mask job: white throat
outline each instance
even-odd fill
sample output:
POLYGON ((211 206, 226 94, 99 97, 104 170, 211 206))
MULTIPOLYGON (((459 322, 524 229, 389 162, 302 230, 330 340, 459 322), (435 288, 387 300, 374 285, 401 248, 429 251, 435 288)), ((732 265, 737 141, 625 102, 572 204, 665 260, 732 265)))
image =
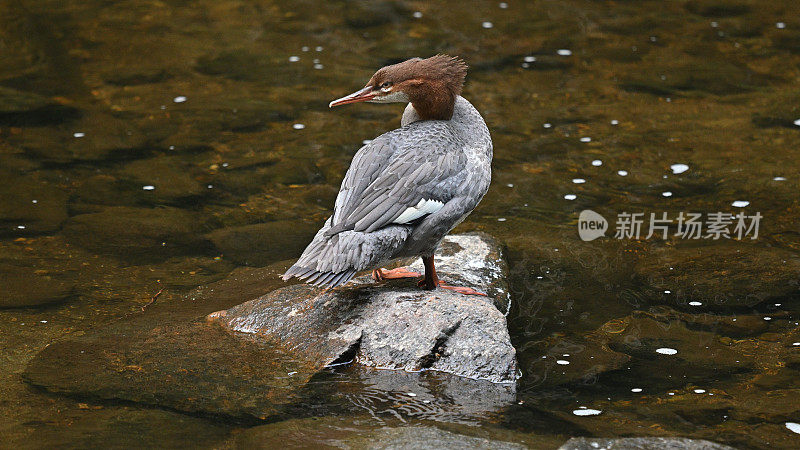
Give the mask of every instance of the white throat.
POLYGON ((404 103, 409 101, 408 95, 403 92, 399 91, 395 91, 385 95, 375 97, 367 102, 374 103, 404 103))
POLYGON ((403 113, 401 120, 401 126, 405 126, 411 123, 421 120, 421 117, 413 106, 412 103, 408 103, 403 113))

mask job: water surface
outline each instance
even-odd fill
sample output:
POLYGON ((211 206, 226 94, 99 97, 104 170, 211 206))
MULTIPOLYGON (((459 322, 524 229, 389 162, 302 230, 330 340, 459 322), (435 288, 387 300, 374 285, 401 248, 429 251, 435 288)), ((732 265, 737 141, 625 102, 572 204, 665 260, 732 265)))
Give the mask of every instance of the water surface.
POLYGON ((2 1, 0 10, 0 174, 0 277, 5 289, 0 311, 0 435, 14 447, 115 445, 214 446, 284 442, 288 436, 311 446, 397 424, 432 424, 465 434, 552 447, 575 435, 616 436, 681 435, 752 448, 792 447, 798 436, 785 424, 800 422, 800 335, 798 331, 800 91, 800 10, 794 1, 607 2, 603 1, 468 2, 366 2, 176 1, 2 1), (358 88, 382 65, 439 52, 462 56, 471 66, 464 94, 484 114, 496 144, 492 190, 459 231, 484 230, 507 246, 514 303, 508 322, 522 369, 514 403, 485 414, 465 406, 463 416, 424 411, 355 367, 336 370, 314 379, 304 402, 267 425, 44 393, 25 384, 19 375, 38 351, 61 337, 96 329, 138 313, 153 302, 193 311, 184 296, 191 289, 226 277, 238 267, 263 267, 297 256, 330 211, 339 184, 359 144, 399 125, 401 105, 353 105, 330 111, 326 103, 358 88), (762 215, 758 239, 681 239, 673 222, 667 236, 614 239, 616 218, 625 212, 677 216, 682 212, 762 215), (586 243, 577 236, 578 214, 589 208, 611 221, 606 237, 586 243))

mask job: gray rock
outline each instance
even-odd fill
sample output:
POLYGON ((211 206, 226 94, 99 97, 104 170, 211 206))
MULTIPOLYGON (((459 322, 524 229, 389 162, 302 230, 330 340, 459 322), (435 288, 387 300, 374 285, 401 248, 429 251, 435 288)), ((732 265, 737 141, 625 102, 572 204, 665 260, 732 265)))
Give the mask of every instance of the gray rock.
POLYGON ((244 304, 210 315, 209 320, 216 321, 230 331, 250 334, 257 339, 277 340, 301 353, 313 355, 326 365, 353 360, 368 366, 410 371, 435 370, 466 377, 501 383, 514 383, 517 373, 516 352, 510 342, 505 317, 494 304, 507 305, 508 293, 503 284, 506 274, 497 244, 483 234, 447 236, 438 255, 440 276, 447 283, 460 283, 489 293, 490 297, 468 296, 441 289, 432 292, 421 290, 411 280, 395 280, 387 285, 375 285, 366 276, 358 279, 356 285, 325 292, 307 285, 296 285, 277 290, 244 304))
POLYGON ((627 438, 590 438, 581 437, 577 438, 572 438, 559 448, 559 450, 596 450, 600 449, 631 450, 733 450, 733 447, 728 446, 705 440, 700 440, 676 437, 649 437, 627 438))
POLYGON ((449 429, 427 426, 412 426, 387 418, 388 423, 377 427, 373 418, 369 416, 345 416, 327 415, 323 417, 298 418, 252 427, 232 435, 228 443, 220 448, 233 449, 271 449, 289 446, 293 448, 336 448, 357 450, 379 448, 424 448, 461 449, 465 448, 492 449, 544 448, 555 448, 565 439, 557 436, 544 437, 533 434, 492 427, 458 427, 454 432, 449 429))
POLYGON ((402 427, 400 428, 391 428, 380 430, 353 441, 353 446, 357 448, 391 450, 389 449, 424 450, 433 448, 440 449, 493 449, 500 450, 523 449, 527 446, 509 442, 491 440, 477 437, 472 437, 447 431, 434 427, 402 427))

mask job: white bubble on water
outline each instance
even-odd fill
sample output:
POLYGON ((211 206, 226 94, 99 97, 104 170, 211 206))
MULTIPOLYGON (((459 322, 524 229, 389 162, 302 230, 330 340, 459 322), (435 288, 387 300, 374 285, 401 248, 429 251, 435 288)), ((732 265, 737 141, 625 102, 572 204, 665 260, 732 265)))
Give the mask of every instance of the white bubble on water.
POLYGON ((655 350, 656 352, 657 353, 665 355, 674 355, 678 353, 679 352, 675 349, 671 348, 659 348, 655 350))
POLYGON ((685 172, 689 170, 689 166, 685 164, 677 163, 679 164, 674 164, 670 166, 671 170, 672 170, 673 174, 680 174, 685 172))
POLYGON ((577 409, 572 411, 573 414, 577 416, 592 416, 601 414, 602 412, 601 410, 585 408, 582 407, 581 409, 577 409))
POLYGON ((556 363, 560 365, 566 365, 570 364, 569 361, 565 360, 557 360, 556 363))
POLYGON ((674 194, 673 193, 669 191, 664 191, 666 192, 662 192, 662 196, 666 197, 670 197, 674 194))
POLYGON ((601 160, 594 160, 591 162, 592 166, 598 167, 603 165, 601 164, 603 164, 601 160))
POLYGON ((301 130, 305 128, 305 125, 301 123, 296 123, 292 125, 293 129, 297 130, 301 130))
POLYGON ((566 194, 565 196, 564 194, 564 199, 569 200, 574 200, 578 197, 574 194, 566 194))
POLYGON ((620 170, 616 173, 620 176, 624 176, 623 177, 628 175, 628 172, 624 170, 620 170))
POLYGON ((561 56, 568 56, 572 55, 572 51, 568 49, 558 49, 556 53, 561 56))
POLYGON ((536 61, 536 57, 532 56, 525 56, 524 58, 524 62, 529 63, 534 62, 536 61))
POLYGON ((482 23, 482 27, 486 29, 494 28, 492 22, 486 21, 482 23))
POLYGON ((85 136, 85 133, 81 132, 76 132, 72 135, 76 138, 81 138, 85 136))
POLYGON ((741 208, 746 207, 751 203, 749 201, 737 200, 738 201, 734 201, 732 204, 733 207, 737 207, 741 208))
POLYGON ((155 189, 155 186, 151 185, 146 185, 142 187, 142 189, 147 191, 151 191, 155 189))
POLYGON ((592 141, 591 137, 581 137, 580 139, 580 143, 581 142, 587 143, 592 141))
POLYGON ((576 184, 582 184, 586 182, 586 180, 581 178, 574 178, 576 179, 572 179, 572 182, 576 184))
POLYGON ((173 102, 178 103, 182 103, 187 101, 187 97, 183 96, 178 96, 173 99, 173 102))
POLYGON ((415 18, 419 18, 418 19, 423 17, 423 16, 422 12, 418 11, 416 11, 411 15, 415 18))
POLYGON ((797 434, 800 434, 800 424, 792 422, 786 422, 785 424, 786 428, 793 432, 797 434))
POLYGON ((301 59, 297 56, 290 56, 289 59, 290 62, 297 62, 301 59))

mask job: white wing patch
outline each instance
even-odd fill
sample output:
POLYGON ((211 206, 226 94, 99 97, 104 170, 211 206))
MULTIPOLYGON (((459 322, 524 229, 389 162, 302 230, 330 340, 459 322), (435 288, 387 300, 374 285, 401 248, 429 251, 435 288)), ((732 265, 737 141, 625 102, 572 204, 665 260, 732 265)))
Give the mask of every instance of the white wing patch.
POLYGON ((399 216, 392 223, 402 224, 406 224, 414 221, 415 220, 428 214, 432 214, 440 210, 444 205, 444 203, 440 201, 434 200, 421 199, 415 206, 409 207, 399 216))

